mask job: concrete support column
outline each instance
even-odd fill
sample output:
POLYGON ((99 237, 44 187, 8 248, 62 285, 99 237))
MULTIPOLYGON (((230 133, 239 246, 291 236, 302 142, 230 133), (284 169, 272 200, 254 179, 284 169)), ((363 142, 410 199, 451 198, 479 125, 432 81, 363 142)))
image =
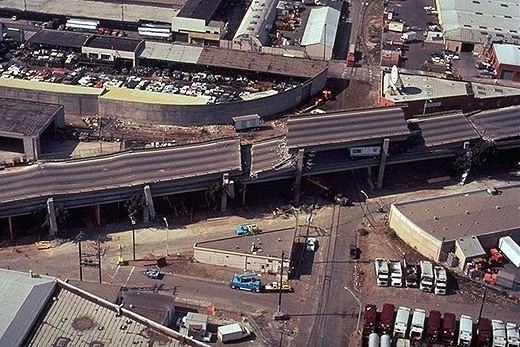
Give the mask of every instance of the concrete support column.
POLYGON ((148 185, 144 187, 144 193, 146 204, 148 208, 148 214, 151 220, 153 220, 154 219, 156 214, 153 201, 151 190, 149 186, 150 185, 148 185))
POLYGON ((10 236, 10 240, 13 241, 14 241, 14 237, 12 221, 12 217, 9 216, 7 222, 8 220, 8 228, 10 236))
POLYGON ((247 186, 248 185, 244 184, 241 186, 243 187, 242 194, 242 205, 245 206, 246 202, 246 194, 247 186))
POLYGON ((230 180, 229 179, 229 175, 228 173, 224 173, 222 177, 222 185, 221 204, 221 213, 226 213, 227 209, 227 202, 229 191, 228 192, 230 180))
POLYGON ((376 185, 377 189, 381 189, 383 181, 385 168, 388 155, 389 142, 390 140, 389 138, 385 138, 383 141, 380 163, 379 168, 377 184, 376 185))
POLYGON ((53 198, 48 198, 47 201, 47 211, 49 219, 49 234, 50 236, 54 236, 57 234, 58 230, 55 210, 55 206, 53 198))
POLYGON ((33 137, 25 136, 23 138, 23 142, 24 152, 26 159, 30 161, 33 161, 38 159, 39 147, 39 142, 37 137, 33 137))
POLYGON ((94 205, 94 210, 97 226, 101 226, 101 213, 100 206, 101 205, 98 204, 94 205))
POLYGON ((298 205, 299 204, 300 194, 301 183, 303 166, 304 153, 304 149, 299 149, 297 154, 296 167, 297 172, 295 181, 294 186, 294 200, 296 205, 298 205))

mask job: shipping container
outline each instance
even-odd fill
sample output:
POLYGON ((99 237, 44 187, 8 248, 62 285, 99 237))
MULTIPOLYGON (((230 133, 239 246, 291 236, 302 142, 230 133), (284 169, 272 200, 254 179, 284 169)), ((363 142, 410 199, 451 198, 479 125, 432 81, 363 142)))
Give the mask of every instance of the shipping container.
POLYGON ((235 130, 243 130, 255 128, 259 127, 261 119, 259 115, 257 114, 251 114, 253 115, 248 115, 233 117, 232 119, 235 130))

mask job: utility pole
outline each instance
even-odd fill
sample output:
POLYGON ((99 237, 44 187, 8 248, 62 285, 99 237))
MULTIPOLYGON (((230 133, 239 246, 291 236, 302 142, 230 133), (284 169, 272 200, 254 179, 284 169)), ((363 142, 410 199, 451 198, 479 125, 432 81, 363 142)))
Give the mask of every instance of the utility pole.
POLYGON ((169 256, 169 226, 168 221, 166 217, 163 217, 163 221, 165 222, 166 228, 166 256, 169 256))
POLYGON ((75 239, 78 244, 78 248, 79 264, 79 273, 80 281, 82 281, 82 256, 81 241, 83 241, 85 236, 83 232, 81 230, 80 232, 75 239))
POLYGON ((97 245, 98 261, 99 281, 100 285, 102 283, 101 266, 101 252, 100 241, 100 237, 98 237, 97 241, 97 245))

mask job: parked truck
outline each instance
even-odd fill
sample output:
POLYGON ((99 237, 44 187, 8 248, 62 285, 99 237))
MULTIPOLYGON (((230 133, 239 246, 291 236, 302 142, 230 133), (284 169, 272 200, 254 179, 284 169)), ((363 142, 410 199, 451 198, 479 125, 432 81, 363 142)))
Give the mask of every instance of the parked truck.
POLYGON ((447 286, 447 278, 446 271, 443 267, 439 266, 435 266, 434 270, 435 278, 435 285, 434 290, 435 294, 440 295, 444 295, 446 294, 447 286))
POLYGON ((493 338, 492 347, 506 347, 507 342, 506 331, 506 327, 503 321, 494 319, 491 321, 492 329, 492 334, 493 338))
POLYGON ((405 23, 394 21, 392 21, 385 25, 385 29, 389 31, 398 32, 404 32, 405 28, 405 23))
POLYGON ((491 339, 491 323, 489 319, 482 317, 481 317, 477 325, 477 347, 489 347, 489 346, 491 339))
POLYGON ((391 333, 392 328, 394 324, 394 319, 395 307, 393 304, 385 303, 383 306, 381 313, 380 320, 379 331, 382 333, 387 334, 391 333))
POLYGON ((280 282, 271 282, 264 285, 264 292, 281 292, 279 291, 286 292, 292 292, 293 290, 292 286, 288 283, 284 281, 281 285, 280 282))
POLYGON ((406 339, 398 339, 396 343, 396 347, 410 347, 411 345, 410 340, 406 339))
POLYGON ((456 318, 454 314, 453 313, 445 312, 444 315, 443 319, 442 332, 442 342, 447 345, 453 345, 454 343, 455 336, 456 322, 456 318))
POLYGON ((381 336, 380 343, 380 347, 391 347, 391 338, 388 334, 384 334, 381 336))
POLYGON ((460 318, 459 325, 458 346, 470 346, 472 339, 473 326, 472 317, 471 317, 467 315, 461 315, 460 318))
POLYGON ((389 261, 390 278, 391 286, 396 287, 402 287, 403 279, 403 275, 402 271, 401 262, 396 260, 389 261))
POLYGON ((231 341, 235 341, 243 339, 251 335, 250 331, 246 328, 237 323, 221 326, 217 327, 217 339, 223 343, 231 341))
POLYGON ((376 258, 375 261, 375 268, 377 283, 378 286, 383 287, 387 287, 389 284, 389 273, 388 262, 385 260, 381 258, 376 258))
POLYGON ((394 326, 394 330, 393 334, 394 338, 405 338, 407 337, 407 333, 410 316, 411 309, 407 307, 399 307, 397 312, 395 321, 394 326))
POLYGON ((419 285, 419 283, 417 271, 417 263, 416 258, 414 253, 406 253, 404 257, 405 279, 405 281, 406 287, 417 288, 419 285))
POLYGON ((403 33, 400 38, 400 40, 404 43, 409 43, 414 42, 417 38, 417 33, 414 31, 410 31, 403 33))
POLYGON ((507 323, 506 325, 507 339, 507 346, 510 347, 519 347, 520 343, 519 329, 516 323, 507 323))
POLYGON ((500 250, 505 256, 509 261, 517 267, 520 267, 520 246, 509 236, 504 237, 500 237, 498 245, 500 250))
POLYGON ((433 268, 432 263, 429 261, 421 261, 420 264, 421 273, 420 278, 420 289, 425 292, 432 292, 434 279, 433 268))
POLYGON ((376 305, 371 304, 367 304, 365 307, 364 316, 363 328, 363 332, 365 335, 369 335, 375 331, 375 327, 377 314, 377 309, 376 305))
POLYGON ((412 322, 410 332, 410 339, 414 341, 421 341, 423 337, 424 328, 426 316, 426 314, 425 310, 416 308, 413 313, 412 318, 412 322))
POLYGON ((249 273, 238 274, 234 274, 232 279, 228 285, 233 289, 237 289, 249 291, 254 292, 260 292, 262 287, 261 280, 256 272, 247 272, 249 273))
POLYGON ((427 340, 431 342, 433 342, 437 341, 440 335, 441 325, 441 314, 439 311, 435 310, 431 310, 428 317, 427 324, 427 340))

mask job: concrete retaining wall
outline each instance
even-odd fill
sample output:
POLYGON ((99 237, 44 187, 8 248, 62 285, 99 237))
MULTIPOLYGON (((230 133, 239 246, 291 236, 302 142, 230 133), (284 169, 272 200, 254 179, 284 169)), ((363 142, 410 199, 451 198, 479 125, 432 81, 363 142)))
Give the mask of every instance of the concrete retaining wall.
POLYGON ((397 235, 405 242, 427 258, 437 261, 440 251, 442 245, 442 241, 434 237, 430 234, 423 230, 403 215, 396 205, 392 205, 389 216, 389 226, 394 229, 397 235))
POLYGON ((171 105, 133 102, 124 100, 103 99, 91 94, 76 94, 46 91, 45 87, 46 83, 40 83, 41 89, 28 89, 0 86, 0 97, 14 99, 63 105, 65 114, 86 115, 116 116, 122 119, 160 124, 173 124, 186 126, 212 124, 232 124, 232 117, 248 114, 258 114, 263 118, 278 115, 298 105, 320 91, 325 87, 327 79, 327 70, 303 84, 287 91, 259 99, 219 104, 197 105, 171 105))
POLYGON ((279 269, 281 261, 279 258, 268 257, 242 253, 225 251, 222 250, 205 248, 194 245, 194 259, 202 263, 220 266, 225 266, 235 268, 240 271, 256 271, 260 273, 271 271, 275 272, 279 269))

